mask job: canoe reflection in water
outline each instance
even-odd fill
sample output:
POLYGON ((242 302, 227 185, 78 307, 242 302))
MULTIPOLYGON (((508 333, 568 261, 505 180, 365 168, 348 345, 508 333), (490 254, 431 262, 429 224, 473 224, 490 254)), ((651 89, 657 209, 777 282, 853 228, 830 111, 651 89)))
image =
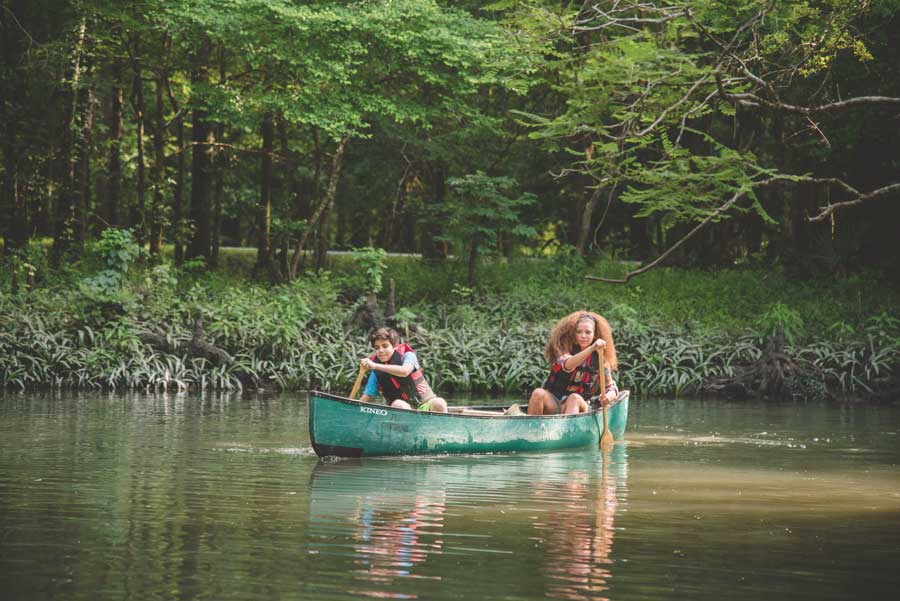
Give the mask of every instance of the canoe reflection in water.
POLYGON ((397 580, 428 578, 415 569, 432 554, 440 554, 444 544, 442 533, 446 503, 446 491, 442 483, 434 479, 438 472, 429 472, 426 465, 400 461, 385 461, 363 464, 357 461, 345 461, 336 463, 319 463, 313 470, 311 488, 310 533, 322 539, 344 539, 348 543, 344 546, 322 545, 350 562, 349 570, 358 584, 347 592, 368 597, 416 597, 393 592, 402 586, 397 580), (369 590, 370 585, 377 585, 383 590, 369 590))
POLYGON ((625 444, 617 444, 613 451, 602 453, 598 450, 536 454, 426 458, 368 459, 317 464, 312 472, 308 536, 312 553, 321 558, 344 592, 357 596, 383 598, 440 598, 452 591, 461 596, 531 598, 537 595, 553 598, 596 599, 609 588, 615 513, 625 501, 627 469, 625 444))
POLYGON ((600 474, 595 470, 571 470, 563 480, 537 481, 534 486, 534 496, 538 498, 556 501, 556 510, 548 511, 535 524, 537 539, 543 541, 545 551, 543 567, 547 597, 553 598, 574 599, 607 599, 599 593, 609 590, 612 565, 612 546, 615 533, 614 523, 620 495, 625 493, 627 476, 626 447, 620 444, 611 451, 602 453, 600 474))
POLYGON ((358 516, 360 527, 354 545, 362 570, 367 571, 367 581, 390 582, 394 577, 411 576, 413 567, 425 560, 429 553, 440 553, 444 543, 440 536, 445 508, 445 493, 441 491, 430 491, 423 494, 416 494, 412 509, 393 510, 379 506, 377 500, 367 496, 358 516))

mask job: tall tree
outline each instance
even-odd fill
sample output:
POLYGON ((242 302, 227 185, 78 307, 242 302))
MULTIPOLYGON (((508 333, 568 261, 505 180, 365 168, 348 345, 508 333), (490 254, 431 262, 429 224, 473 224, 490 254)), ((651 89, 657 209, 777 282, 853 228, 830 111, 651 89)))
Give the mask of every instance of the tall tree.
POLYGON ((51 255, 51 259, 54 265, 58 266, 64 256, 72 247, 76 240, 77 204, 77 193, 75 187, 75 178, 77 159, 75 152, 75 139, 79 130, 79 104, 81 79, 84 63, 84 49, 87 32, 87 18, 83 15, 74 32, 70 57, 70 68, 67 79, 68 83, 65 95, 65 112, 60 157, 65 167, 63 180, 59 188, 55 210, 54 240, 51 255))
POLYGON ((211 245, 211 212, 212 158, 214 139, 214 130, 207 118, 208 114, 202 92, 208 84, 208 71, 211 49, 211 41, 204 36, 200 40, 194 55, 191 74, 192 94, 192 179, 190 214, 194 229, 194 233, 188 245, 187 258, 203 257, 209 260, 211 245))

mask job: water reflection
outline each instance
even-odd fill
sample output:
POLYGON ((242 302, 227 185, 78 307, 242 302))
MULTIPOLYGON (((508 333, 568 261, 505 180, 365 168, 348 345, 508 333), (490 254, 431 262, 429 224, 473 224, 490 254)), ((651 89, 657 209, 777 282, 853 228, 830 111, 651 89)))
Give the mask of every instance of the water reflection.
POLYGON ((531 597, 538 591, 551 598, 596 599, 609 588, 616 514, 627 502, 627 450, 619 444, 614 451, 604 454, 594 451, 498 457, 383 460, 365 460, 358 462, 319 463, 311 475, 309 539, 310 553, 321 557, 335 572, 352 573, 352 595, 382 598, 429 598, 429 591, 450 574, 454 581, 464 574, 487 576, 506 588, 506 598, 531 597))
POLYGON ((627 454, 625 445, 619 444, 611 453, 601 453, 599 473, 596 464, 574 467, 568 472, 557 473, 555 479, 540 479, 533 484, 535 497, 555 499, 556 509, 545 514, 545 519, 535 524, 538 535, 546 542, 542 567, 546 577, 547 596, 554 598, 575 599, 608 599, 602 593, 609 590, 613 563, 612 550, 615 533, 615 516, 620 504, 619 489, 623 492, 622 503, 626 502, 627 454))
POLYGON ((345 557, 348 553, 352 556, 353 594, 379 598, 417 598, 416 593, 401 593, 394 590, 395 579, 426 577, 419 569, 431 555, 441 553, 444 543, 442 536, 447 493, 437 471, 418 463, 389 462, 380 464, 343 463, 319 463, 313 470, 310 491, 310 537, 314 552, 345 557), (350 545, 338 542, 343 537, 350 545))
POLYGON ((361 557, 357 561, 363 574, 361 579, 377 582, 390 582, 394 577, 413 576, 415 566, 425 561, 429 553, 440 553, 444 542, 439 536, 446 508, 444 491, 436 491, 433 497, 428 493, 415 495, 412 509, 403 508, 399 511, 384 510, 372 502, 363 507, 358 518, 361 527, 354 533, 356 553, 361 557))
POLYGON ((224 601, 254 599, 346 601, 368 597, 505 601, 557 598, 667 599, 722 598, 745 601, 763 598, 820 601, 894 598, 900 582, 897 571, 883 568, 900 563, 900 410, 896 407, 847 407, 642 401, 624 446, 604 458, 597 449, 541 454, 384 459, 322 465, 308 447, 306 403, 298 396, 214 395, 0 395, 0 598, 22 600, 214 599, 224 601))

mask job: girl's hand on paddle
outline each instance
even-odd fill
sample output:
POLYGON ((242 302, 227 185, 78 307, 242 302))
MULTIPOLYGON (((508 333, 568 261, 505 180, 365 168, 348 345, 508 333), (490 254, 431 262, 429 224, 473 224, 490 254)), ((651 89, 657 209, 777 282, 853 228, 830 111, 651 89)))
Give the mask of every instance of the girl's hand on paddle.
POLYGON ((592 343, 594 348, 598 350, 599 350, 606 346, 606 342, 603 338, 599 338, 592 343))
POLYGON ((601 407, 606 407, 610 406, 615 399, 615 393, 611 391, 604 394, 598 395, 597 399, 601 407))

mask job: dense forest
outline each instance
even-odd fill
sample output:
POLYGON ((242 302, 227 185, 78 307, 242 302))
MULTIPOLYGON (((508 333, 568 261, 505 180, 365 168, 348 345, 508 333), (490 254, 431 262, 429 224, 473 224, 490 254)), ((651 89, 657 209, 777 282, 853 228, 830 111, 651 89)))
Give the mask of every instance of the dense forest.
MULTIPOLYGON (((498 261, 550 261, 532 270, 554 282, 568 277, 572 304, 585 303, 592 287, 642 280, 653 269, 750 270, 835 296, 855 281, 850 300, 834 300, 834 310, 822 320, 794 306, 752 305, 780 323, 782 334, 800 320, 810 329, 834 327, 866 345, 866 327, 882 332, 878 348, 893 348, 878 364, 897 371, 897 273, 900 273, 900 3, 897 0, 735 0, 552 2, 546 0, 0 0, 0 238, 8 358, 23 353, 20 317, 49 300, 22 297, 52 289, 59 303, 79 307, 77 316, 58 314, 60 334, 75 348, 117 319, 146 347, 180 355, 171 331, 146 331, 127 321, 139 311, 121 300, 130 293, 146 311, 157 311, 145 282, 172 279, 172 299, 189 307, 187 279, 221 270, 237 246, 253 252, 242 282, 331 297, 350 317, 357 293, 387 296, 386 263, 376 250, 421 254, 419 265, 400 267, 399 304, 439 298, 470 305, 488 284, 503 292, 504 278, 489 271, 498 261), (355 267, 371 278, 355 287, 322 282, 330 251, 365 249, 355 267), (416 275, 449 280, 443 290, 416 296, 416 275), (124 284, 131 263, 141 263, 141 281, 124 284), (82 297, 60 301, 59 289, 76 289, 82 297), (864 307, 862 290, 882 295, 864 307)), ((169 313, 140 316, 141 323, 180 324, 199 358, 218 366, 233 365, 215 353, 228 345, 208 328, 200 336, 197 304, 177 320, 169 313)), ((3 368, 3 383, 83 383, 59 366, 39 375, 13 361, 3 368)), ((566 312, 566 307, 523 308, 525 319, 544 320, 566 312)), ((106 369, 85 372, 88 384, 117 384, 106 369)), ((277 341, 237 344, 257 359, 277 341)), ((680 391, 713 373, 675 376, 680 391)), ((430 316, 448 328, 448 310, 430 316)), ((522 380, 481 387, 512 389, 522 380)), ((323 379, 299 375, 293 386, 323 379)))

